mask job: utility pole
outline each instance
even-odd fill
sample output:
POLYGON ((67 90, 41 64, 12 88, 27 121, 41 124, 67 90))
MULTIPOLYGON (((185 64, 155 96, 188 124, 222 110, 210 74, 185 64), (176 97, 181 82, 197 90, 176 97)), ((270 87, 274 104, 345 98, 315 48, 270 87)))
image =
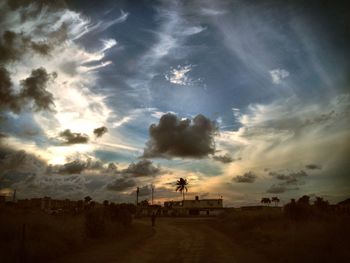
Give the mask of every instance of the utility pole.
POLYGON ((136 206, 138 206, 138 202, 139 192, 139 187, 137 187, 136 192, 136 206))
POLYGON ((153 206, 154 202, 154 186, 155 185, 151 184, 151 203, 153 206))
POLYGON ((11 201, 16 202, 16 189, 14 189, 13 196, 13 200, 11 201))

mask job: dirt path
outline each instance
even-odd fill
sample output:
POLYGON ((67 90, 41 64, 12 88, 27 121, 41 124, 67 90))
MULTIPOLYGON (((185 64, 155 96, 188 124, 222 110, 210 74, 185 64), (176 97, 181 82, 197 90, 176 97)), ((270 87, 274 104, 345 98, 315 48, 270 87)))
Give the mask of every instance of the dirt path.
MULTIPOLYGON (((154 229, 153 234, 137 242, 133 242, 132 239, 123 241, 124 244, 109 244, 100 248, 93 249, 67 258, 63 258, 61 262, 104 262, 141 263, 145 262, 154 263, 163 263, 181 262, 186 263, 225 262, 263 262, 258 256, 254 255, 249 251, 244 250, 223 234, 213 229, 210 225, 212 219, 194 218, 158 218, 154 229)), ((134 223, 137 224, 149 224, 151 222, 142 220, 134 223)))

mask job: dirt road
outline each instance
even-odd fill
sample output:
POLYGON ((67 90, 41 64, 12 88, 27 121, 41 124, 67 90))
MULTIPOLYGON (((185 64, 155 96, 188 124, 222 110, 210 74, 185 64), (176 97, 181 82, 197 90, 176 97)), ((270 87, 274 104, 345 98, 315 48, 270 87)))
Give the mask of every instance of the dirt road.
MULTIPOLYGON (((203 218, 158 218, 152 233, 143 239, 136 242, 126 240, 123 244, 116 244, 111 243, 106 246, 97 248, 64 258, 60 262, 104 262, 141 263, 145 262, 154 263, 169 263, 174 262, 192 263, 196 262, 200 263, 211 262, 263 262, 263 260, 249 251, 246 251, 236 244, 231 241, 227 236, 215 230, 211 226, 213 219, 203 218)), ((150 225, 150 220, 139 220, 134 223, 139 224, 150 225)))

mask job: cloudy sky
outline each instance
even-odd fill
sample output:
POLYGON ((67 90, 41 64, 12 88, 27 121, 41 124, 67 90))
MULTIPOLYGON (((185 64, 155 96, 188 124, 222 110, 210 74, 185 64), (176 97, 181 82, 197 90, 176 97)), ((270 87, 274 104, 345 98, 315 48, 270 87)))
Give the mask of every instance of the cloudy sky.
POLYGON ((187 198, 195 196, 215 198, 223 196, 225 206, 256 204, 264 197, 278 196, 283 202, 302 195, 322 196, 334 203, 350 196, 350 161, 350 91, 349 87, 350 51, 350 14, 340 1, 208 1, 87 1, 3 0, 0 6, 0 193, 10 195, 15 188, 19 198, 50 196, 57 198, 81 199, 88 194, 98 201, 107 199, 119 202, 135 201, 135 189, 139 185, 142 199, 150 199, 150 185, 154 184, 156 202, 181 199, 181 195, 175 191, 174 183, 179 177, 187 178, 189 183, 187 198))

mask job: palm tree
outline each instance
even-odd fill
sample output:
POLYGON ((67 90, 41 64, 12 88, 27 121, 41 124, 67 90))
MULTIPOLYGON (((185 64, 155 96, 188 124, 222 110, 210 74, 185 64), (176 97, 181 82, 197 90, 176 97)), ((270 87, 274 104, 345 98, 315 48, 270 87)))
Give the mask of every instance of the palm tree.
POLYGON ((266 197, 262 198, 261 203, 268 205, 272 202, 271 201, 270 198, 264 198, 266 197))
POLYGON ((270 199, 272 200, 270 201, 275 203, 275 206, 277 206, 280 200, 278 197, 273 197, 270 199))
POLYGON ((179 178, 181 179, 177 180, 176 185, 176 191, 180 191, 181 192, 183 196, 183 200, 185 200, 185 190, 186 192, 188 191, 187 186, 188 184, 187 179, 179 178))

